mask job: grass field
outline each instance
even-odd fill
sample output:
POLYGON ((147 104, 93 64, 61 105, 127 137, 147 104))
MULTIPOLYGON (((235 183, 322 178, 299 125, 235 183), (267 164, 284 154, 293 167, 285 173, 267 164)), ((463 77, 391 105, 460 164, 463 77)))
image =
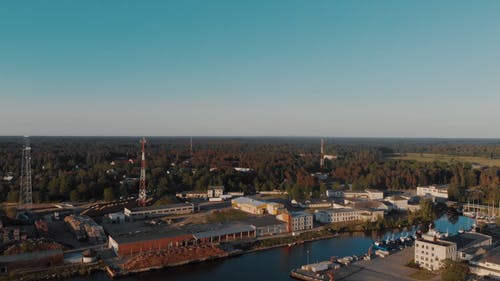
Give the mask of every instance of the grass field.
POLYGON ((390 158, 392 159, 407 160, 411 160, 423 162, 432 162, 436 161, 447 162, 463 162, 476 163, 480 165, 487 166, 500 166, 500 159, 491 159, 482 157, 464 156, 458 156, 439 154, 432 154, 426 153, 422 154, 418 153, 408 153, 404 156, 394 156, 390 158))

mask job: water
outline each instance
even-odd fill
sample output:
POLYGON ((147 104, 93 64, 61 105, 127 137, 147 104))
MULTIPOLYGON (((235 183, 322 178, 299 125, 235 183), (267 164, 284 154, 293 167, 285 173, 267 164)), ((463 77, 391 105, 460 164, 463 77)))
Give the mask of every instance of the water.
MULTIPOLYGON (((333 256, 343 257, 350 255, 361 255, 365 253, 377 237, 369 237, 362 234, 356 234, 352 236, 335 238, 306 243, 290 247, 283 247, 244 255, 232 258, 173 268, 159 270, 118 279, 125 281, 161 281, 165 280, 172 281, 208 281, 231 280, 252 281, 259 280, 288 281, 293 279, 289 277, 290 270, 303 264, 326 260, 333 256)), ((444 232, 448 229, 450 235, 457 233, 461 227, 465 228, 474 222, 470 218, 460 217, 450 220, 445 216, 435 221, 436 227, 439 231, 444 232)), ((70 281, 109 281, 108 277, 103 272, 87 277, 79 277, 70 279, 70 281)), ((414 228, 394 232, 395 238, 415 230, 414 228)), ((394 233, 388 232, 380 237, 391 237, 394 233)))

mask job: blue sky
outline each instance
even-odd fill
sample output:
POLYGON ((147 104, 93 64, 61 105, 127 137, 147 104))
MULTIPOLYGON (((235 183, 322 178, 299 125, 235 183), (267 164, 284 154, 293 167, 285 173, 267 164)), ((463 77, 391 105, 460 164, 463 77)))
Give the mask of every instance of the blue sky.
POLYGON ((0 135, 189 135, 428 137, 500 137, 500 1, 210 1, 206 0, 192 1, 90 1, 0 1, 0 135))

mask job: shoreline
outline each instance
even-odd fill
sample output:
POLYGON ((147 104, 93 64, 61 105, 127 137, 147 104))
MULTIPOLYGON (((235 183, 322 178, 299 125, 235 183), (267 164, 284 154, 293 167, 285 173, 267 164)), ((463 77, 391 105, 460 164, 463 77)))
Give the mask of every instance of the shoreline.
MULTIPOLYGON (((56 280, 65 279, 77 276, 89 276, 97 272, 102 271, 111 279, 148 272, 165 268, 171 268, 181 266, 225 259, 247 254, 269 250, 289 246, 289 244, 305 243, 335 238, 349 237, 356 233, 367 237, 371 236, 367 233, 373 233, 374 231, 347 230, 342 232, 330 233, 308 238, 301 237, 302 234, 309 235, 321 232, 323 230, 314 230, 301 233, 301 235, 295 236, 289 235, 281 237, 270 237, 261 240, 247 241, 241 241, 232 245, 234 249, 228 252, 214 256, 183 261, 177 263, 146 267, 124 272, 119 272, 113 269, 111 264, 100 262, 91 266, 79 264, 75 265, 66 265, 55 268, 51 268, 46 270, 42 270, 30 274, 36 274, 36 276, 26 276, 27 274, 21 273, 15 276, 11 276, 0 278, 0 281, 18 280, 20 278, 31 281, 44 280, 56 280), (266 246, 257 246, 253 245, 262 241, 269 241, 273 239, 289 239, 289 241, 266 246), (243 249, 247 243, 251 245, 248 249, 243 249)), ((402 228, 388 228, 375 232, 392 231, 402 228)))

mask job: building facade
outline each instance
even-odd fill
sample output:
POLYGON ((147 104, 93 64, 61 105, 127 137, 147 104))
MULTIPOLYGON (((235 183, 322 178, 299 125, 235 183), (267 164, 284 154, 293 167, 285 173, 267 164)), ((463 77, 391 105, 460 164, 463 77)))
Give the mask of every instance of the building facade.
POLYGON ((418 186, 417 189, 417 194, 418 196, 427 197, 431 197, 439 201, 447 201, 448 199, 448 190, 447 186, 434 186, 430 185, 432 186, 418 186))
POLYGON ((280 203, 262 201, 254 199, 247 197, 237 197, 239 198, 232 199, 231 202, 232 207, 248 213, 259 215, 266 214, 278 215, 284 207, 284 205, 280 203))
POLYGON ((432 271, 440 269, 442 266, 442 262, 446 259, 456 260, 457 246, 455 243, 439 239, 425 235, 423 235, 423 238, 415 241, 415 250, 414 257, 415 263, 421 267, 432 271))
POLYGON ((208 198, 217 198, 224 194, 224 186, 209 186, 207 189, 207 194, 208 198))
POLYGON ((145 207, 131 208, 124 208, 124 212, 125 216, 131 219, 144 219, 164 216, 181 214, 185 214, 194 213, 194 204, 180 203, 182 204, 170 204, 166 205, 145 207))
POLYGON ((369 221, 373 222, 384 216, 384 210, 378 210, 358 209, 342 208, 337 209, 317 210, 314 215, 315 220, 324 224, 331 223, 341 222, 360 221, 369 221))

